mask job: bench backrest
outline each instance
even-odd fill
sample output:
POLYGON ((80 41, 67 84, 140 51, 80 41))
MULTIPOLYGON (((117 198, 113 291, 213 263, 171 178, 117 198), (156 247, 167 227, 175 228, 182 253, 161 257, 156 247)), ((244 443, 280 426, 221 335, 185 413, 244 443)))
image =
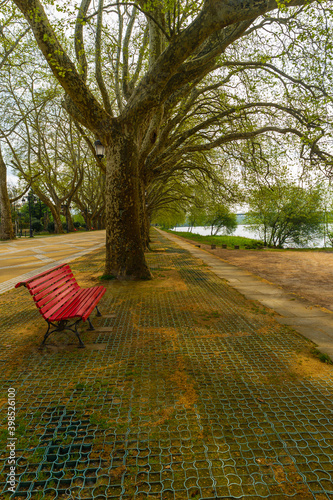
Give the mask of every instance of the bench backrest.
POLYGON ((33 297, 37 307, 44 318, 49 317, 53 310, 58 310, 67 303, 68 303, 69 299, 73 298, 80 288, 76 281, 68 264, 63 264, 58 266, 33 277, 25 281, 17 283, 14 287, 26 286, 33 297))

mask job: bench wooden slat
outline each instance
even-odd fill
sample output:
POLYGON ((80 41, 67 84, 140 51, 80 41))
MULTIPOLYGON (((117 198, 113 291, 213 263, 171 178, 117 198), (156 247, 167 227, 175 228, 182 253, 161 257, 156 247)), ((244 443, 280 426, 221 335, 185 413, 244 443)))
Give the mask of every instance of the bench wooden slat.
POLYGON ((91 288, 91 292, 88 297, 87 295, 84 299, 78 306, 76 313, 81 316, 85 314, 90 303, 94 303, 100 292, 98 288, 97 287, 92 289, 91 288))
POLYGON ((93 310, 95 308, 99 301, 102 297, 105 294, 106 290, 103 286, 102 288, 101 286, 102 290, 100 290, 98 294, 95 295, 95 299, 94 303, 90 304, 84 313, 83 312, 82 319, 84 321, 86 321, 88 317, 89 317, 93 310))
POLYGON ((73 282, 71 281, 62 282, 62 285, 57 288, 52 290, 48 293, 44 290, 42 293, 37 295, 38 298, 41 294, 43 296, 37 300, 35 295, 34 297, 33 297, 36 303, 36 306, 40 308, 41 308, 52 301, 50 300, 56 299, 61 293, 66 292, 69 296, 70 292, 74 293, 81 288, 75 283, 77 286, 73 286, 73 282))
POLYGON ((58 321, 66 319, 70 319, 76 317, 72 312, 76 309, 77 304, 81 301, 83 296, 87 293, 89 289, 80 289, 77 294, 68 301, 60 308, 52 312, 52 313, 49 317, 50 322, 51 321, 58 321))
MULTIPOLYGON (((91 303, 91 298, 95 292, 95 288, 101 288, 99 287, 94 287, 89 289, 81 289, 79 294, 74 297, 72 301, 71 301, 60 310, 56 311, 50 320, 55 321, 53 320, 58 320, 69 319, 75 317, 81 317, 82 315, 80 313, 83 308, 84 311, 87 307, 87 303, 91 303)), ((97 305, 95 304, 92 309, 97 305)), ((87 319, 85 317, 84 321, 87 319)))
POLYGON ((50 296, 50 300, 52 298, 51 296, 52 292, 60 290, 61 287, 66 286, 78 289, 80 288, 76 281, 74 277, 73 278, 69 278, 68 281, 60 281, 53 284, 49 287, 44 289, 32 297, 35 299, 33 300, 41 306, 44 305, 39 301, 45 297, 50 296))
POLYGON ((69 271, 71 273, 69 266, 68 266, 57 269, 55 271, 51 270, 52 272, 51 271, 48 277, 44 275, 38 278, 37 277, 34 279, 30 279, 27 283, 26 281, 26 286, 29 290, 33 289, 41 284, 46 283, 47 283, 54 277, 62 275, 67 275, 69 271))
POLYGON ((88 318, 92 311, 106 291, 103 287, 93 287, 95 288, 88 289, 86 293, 81 296, 71 304, 71 308, 67 311, 61 314, 61 318, 63 319, 74 316, 77 317, 82 317, 83 322, 88 318), (102 288, 102 290, 99 289, 102 288))
POLYGON ((86 321, 87 318, 92 329, 92 326, 88 318, 106 291, 106 287, 98 286, 84 289, 79 286, 68 264, 63 264, 18 284, 14 287, 26 286, 33 298, 36 305, 44 319, 49 323, 49 328, 45 335, 43 343, 44 344, 49 335, 55 331, 62 331, 65 327, 75 332, 79 339, 80 347, 84 347, 76 327, 79 320, 86 321), (66 326, 68 320, 79 318, 72 325, 66 326), (51 323, 57 329, 49 331, 51 323), (57 326, 52 322, 58 322, 57 326))
POLYGON ((67 266, 69 269, 69 265, 67 264, 61 264, 55 267, 50 270, 45 271, 28 279, 28 280, 20 282, 15 285, 15 288, 17 288, 21 286, 26 286, 30 283, 45 275, 50 276, 50 274, 58 270, 59 269, 67 266))
POLYGON ((34 295, 40 291, 55 283, 64 279, 74 278, 75 279, 71 271, 61 270, 56 273, 52 275, 48 281, 46 281, 44 277, 39 280, 35 283, 28 283, 27 287, 31 294, 34 295))
POLYGON ((41 308, 40 307, 40 311, 44 318, 47 319, 51 317, 56 311, 61 310, 61 308, 73 300, 76 294, 80 294, 81 290, 77 290, 79 291, 72 293, 71 291, 70 295, 65 291, 41 308))

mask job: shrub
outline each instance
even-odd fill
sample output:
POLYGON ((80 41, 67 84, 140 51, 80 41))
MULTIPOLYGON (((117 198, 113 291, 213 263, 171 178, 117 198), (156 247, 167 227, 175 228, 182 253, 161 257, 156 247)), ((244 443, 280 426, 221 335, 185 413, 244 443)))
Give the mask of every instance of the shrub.
POLYGON ((32 228, 36 233, 37 231, 37 233, 42 231, 43 227, 43 225, 38 221, 34 221, 32 224, 32 228))

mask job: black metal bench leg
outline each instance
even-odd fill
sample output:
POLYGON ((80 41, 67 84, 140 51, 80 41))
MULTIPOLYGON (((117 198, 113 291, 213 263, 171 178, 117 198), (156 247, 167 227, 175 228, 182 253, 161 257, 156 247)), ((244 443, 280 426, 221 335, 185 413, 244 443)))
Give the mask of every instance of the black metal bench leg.
POLYGON ((96 307, 96 311, 97 311, 96 315, 97 317, 101 317, 102 315, 99 310, 97 306, 96 307))
POLYGON ((45 345, 45 343, 47 339, 50 335, 53 332, 50 332, 51 323, 48 323, 48 328, 41 345, 45 345))
POLYGON ((78 338, 79 342, 79 348, 85 348, 85 346, 80 337, 79 333, 77 329, 77 323, 75 323, 75 333, 78 338))
POLYGON ((89 325, 88 331, 94 331, 95 329, 91 322, 89 317, 87 318, 89 325))

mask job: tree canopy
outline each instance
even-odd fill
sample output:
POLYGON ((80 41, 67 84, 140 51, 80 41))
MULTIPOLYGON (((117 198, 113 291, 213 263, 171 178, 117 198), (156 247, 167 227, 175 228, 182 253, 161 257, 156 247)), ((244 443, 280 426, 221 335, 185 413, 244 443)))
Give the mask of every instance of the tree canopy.
MULTIPOLYGON (((332 13, 329 2, 318 4, 300 0, 281 2, 254 0, 246 3, 236 0, 226 3, 219 0, 194 1, 158 0, 107 3, 100 0, 97 7, 89 0, 67 3, 54 0, 13 0, 10 6, 19 26, 29 26, 53 76, 64 92, 62 106, 85 134, 100 139, 106 148, 105 207, 107 233, 105 274, 120 277, 150 277, 144 257, 153 199, 160 204, 165 186, 177 185, 179 177, 202 175, 212 177, 214 172, 246 165, 246 157, 266 159, 265 139, 278 144, 282 155, 292 149, 308 167, 320 168, 327 175, 331 174, 332 159, 329 141, 331 137, 332 40, 332 13)), ((31 43, 31 52, 37 49, 31 43)))
POLYGON ((313 188, 306 188, 295 184, 291 182, 284 182, 269 186, 262 186, 252 192, 249 198, 249 203, 250 209, 246 217, 245 222, 252 225, 252 229, 257 229, 267 246, 282 247, 286 244, 306 245, 313 239, 322 235, 324 219, 323 214, 323 192, 319 187, 313 188))

